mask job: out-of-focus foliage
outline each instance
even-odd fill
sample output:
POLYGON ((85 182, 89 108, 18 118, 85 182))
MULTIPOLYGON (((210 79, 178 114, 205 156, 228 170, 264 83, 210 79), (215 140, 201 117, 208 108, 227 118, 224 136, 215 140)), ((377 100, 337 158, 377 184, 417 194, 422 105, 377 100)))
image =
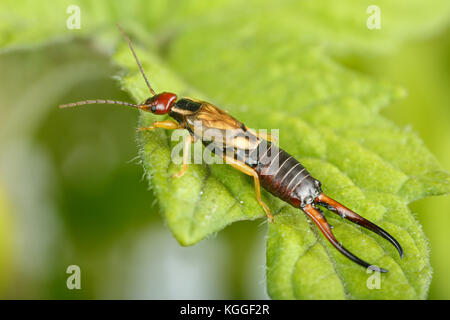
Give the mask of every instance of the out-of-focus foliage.
POLYGON ((7 199, 4 191, 2 186, 0 184, 0 236, 1 234, 0 243, 0 293, 4 291, 9 283, 12 272, 12 267, 11 260, 12 255, 11 248, 11 233, 13 229, 11 220, 12 216, 12 211, 9 204, 7 203, 7 199))
MULTIPOLYGON (((1 101, 6 127, 2 133, 2 150, 12 151, 2 173, 10 170, 14 156, 24 159, 20 164, 32 169, 41 158, 41 176, 30 174, 38 181, 50 175, 46 188, 29 188, 28 197, 43 205, 42 212, 55 211, 49 223, 53 232, 42 250, 47 251, 58 240, 60 259, 52 265, 62 274, 49 280, 56 287, 46 286, 53 296, 76 296, 56 284, 65 282, 64 268, 75 255, 84 262, 83 270, 90 275, 85 295, 93 297, 105 296, 103 281, 108 277, 98 266, 109 256, 106 249, 128 230, 135 234, 140 225, 148 225, 150 194, 135 184, 138 167, 129 170, 122 165, 137 153, 131 142, 132 126, 119 115, 132 112, 101 106, 64 116, 57 112, 48 113, 52 101, 56 102, 75 83, 116 73, 105 58, 96 57, 84 46, 58 46, 54 49, 35 48, 44 41, 82 35, 92 37, 94 46, 108 53, 119 38, 113 24, 119 22, 129 30, 141 49, 139 53, 156 89, 172 90, 216 102, 253 127, 281 127, 297 134, 290 136, 281 135, 281 146, 301 159, 324 184, 327 192, 383 226, 399 238, 409 255, 401 262, 386 242, 330 217, 339 238, 357 254, 369 247, 374 250, 359 254, 370 261, 387 249, 380 263, 391 269, 379 291, 367 291, 364 272, 341 257, 313 231, 299 211, 288 208, 266 195, 273 209, 281 212, 277 223, 270 227, 268 289, 273 298, 340 298, 345 296, 356 298, 423 298, 426 294, 430 271, 425 243, 417 224, 407 211, 406 202, 445 191, 445 186, 436 182, 446 176, 426 173, 426 168, 440 168, 414 134, 397 129, 376 113, 402 92, 384 83, 355 73, 330 59, 331 52, 350 67, 357 58, 348 56, 392 52, 401 41, 436 33, 448 20, 448 2, 395 4, 386 0, 377 4, 382 8, 382 30, 369 32, 365 26, 367 2, 322 3, 288 1, 268 4, 227 1, 201 2, 182 1, 78 2, 82 10, 82 29, 67 31, 65 10, 72 1, 36 6, 33 2, 5 3, 10 13, 0 24, 3 47, 30 48, 36 51, 15 58, 18 52, 6 52, 8 68, 29 73, 27 77, 10 69, 7 74, 28 81, 6 81, 1 101), (292 257, 279 259, 277 251, 286 243, 295 247, 284 251, 292 257), (338 144, 340 155, 326 151, 338 144), (12 138, 19 135, 27 142, 21 144, 12 138), (54 75, 47 71, 49 64, 56 69, 54 75), (36 139, 43 148, 31 148, 36 139), (323 296, 322 284, 331 289, 323 296), (306 272, 311 265, 317 271, 310 274, 306 272), (336 270, 343 275, 343 281, 336 277, 336 270), (24 57, 29 66, 19 66, 24 57), (275 112, 282 104, 287 110, 275 112), (37 107, 29 109, 31 99, 37 107), (400 231, 399 226, 408 227, 407 231, 400 231), (304 249, 315 243, 306 254, 304 249), (338 262, 335 270, 330 262, 338 262), (397 266, 403 267, 404 277, 397 266), (25 112, 33 116, 22 117, 25 112)), ((164 132, 144 135, 144 159, 153 161, 144 165, 152 171, 159 202, 171 229, 182 243, 190 244, 236 220, 264 216, 254 200, 251 180, 228 168, 211 167, 211 177, 203 191, 202 213, 191 207, 197 201, 174 202, 191 197, 183 192, 200 193, 199 177, 205 174, 205 167, 193 167, 181 180, 166 184, 165 169, 156 167, 166 164, 168 146, 164 132), (243 205, 234 205, 235 214, 229 213, 227 207, 242 199, 243 205), (191 209, 192 216, 182 215, 181 207, 191 209), (204 218, 218 212, 210 222, 204 218), (210 195, 214 192, 222 195, 216 199, 210 195)), ((123 45, 115 60, 134 72, 122 82, 135 100, 142 100, 148 94, 127 47, 123 45)), ((102 79, 94 87, 79 84, 62 102, 88 98, 128 98, 111 92, 116 83, 102 79)), ((30 184, 25 177, 13 188, 8 184, 15 179, 11 173, 6 184, 15 191, 11 197, 20 202, 19 190, 30 184)), ((21 208, 25 216, 34 214, 31 209, 21 208)), ((153 117, 144 117, 142 126, 152 121, 153 117)), ((380 63, 371 62, 381 74, 380 63)), ((233 245, 237 257, 242 248, 233 245)), ((31 280, 40 276, 29 272, 31 280)), ((376 73, 368 67, 359 70, 376 73)), ((44 283, 36 283, 34 288, 41 288, 44 283)), ((178 168, 171 164, 170 174, 178 168)), ((34 226, 28 230, 45 230, 34 226)), ((425 109, 418 102, 416 109, 425 109)))

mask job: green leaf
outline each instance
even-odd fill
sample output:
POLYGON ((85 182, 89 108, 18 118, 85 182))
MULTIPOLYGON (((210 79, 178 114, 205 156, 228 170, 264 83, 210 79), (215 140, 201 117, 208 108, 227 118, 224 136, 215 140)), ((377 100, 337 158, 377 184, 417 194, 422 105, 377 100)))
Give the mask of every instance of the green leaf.
MULTIPOLYGON (((264 191, 263 198, 276 214, 276 222, 270 225, 267 241, 267 284, 269 295, 277 299, 374 299, 425 298, 431 280, 428 247, 424 234, 408 208, 408 202, 427 196, 450 192, 450 178, 414 133, 398 127, 379 115, 380 110, 405 94, 405 90, 349 70, 332 59, 333 54, 390 52, 399 41, 436 32, 447 22, 450 10, 448 1, 436 1, 431 5, 417 1, 395 4, 390 1, 378 1, 382 15, 382 30, 372 32, 365 27, 366 9, 372 2, 332 2, 282 1, 267 3, 222 0, 210 2, 152 2, 151 6, 138 1, 125 5, 104 1, 94 5, 79 1, 88 23, 79 34, 111 32, 112 22, 121 22, 133 36, 134 44, 142 49, 137 52, 156 91, 170 91, 207 100, 225 109, 252 128, 280 129, 280 145, 302 162, 315 177, 322 181, 325 192, 385 229, 399 240, 406 252, 403 261, 385 240, 326 212, 337 238, 350 250, 362 258, 391 271, 381 276, 381 288, 370 290, 367 285, 369 274, 337 252, 298 209, 292 208, 264 191)), ((170 177, 180 168, 170 161, 171 149, 178 141, 170 141, 170 133, 160 130, 139 134, 140 151, 146 173, 171 231, 182 245, 191 245, 236 221, 264 217, 264 213, 255 199, 252 179, 224 165, 192 165, 180 180, 170 177)), ((2 42, 5 47, 27 44, 32 40, 52 38, 65 34, 63 18, 53 19, 43 28, 20 11, 14 13, 27 23, 21 36, 12 35, 2 42)), ((143 101, 149 94, 126 44, 122 43, 113 61, 130 71, 121 83, 136 101, 143 101)), ((158 118, 150 114, 141 114, 140 126, 148 126, 158 118)), ((1 30, 11 31, 12 22, 5 18, 0 26, 1 30)), ((50 15, 48 8, 33 12, 40 18, 50 15)), ((68 2, 59 2, 56 9, 64 10, 68 2)))
MULTIPOLYGON (((318 41, 294 38, 296 24, 272 24, 279 17, 293 17, 291 4, 277 7, 270 15, 255 15, 250 19, 231 19, 212 24, 197 25, 176 35, 169 44, 163 60, 149 53, 139 53, 157 89, 206 99, 221 106, 253 128, 280 128, 280 146, 304 163, 314 176, 322 181, 325 192, 387 230, 399 240, 406 253, 402 261, 392 246, 384 240, 327 212, 327 218, 334 227, 335 234, 350 250, 366 260, 391 270, 381 276, 381 289, 369 289, 367 283, 370 275, 338 253, 323 237, 301 212, 264 193, 264 198, 277 214, 275 223, 270 225, 267 243, 267 281, 269 296, 281 299, 338 299, 347 298, 386 299, 425 298, 431 277, 427 243, 420 226, 407 208, 409 202, 425 196, 449 192, 449 177, 414 133, 397 127, 379 115, 381 109, 404 95, 404 90, 347 70, 330 59, 318 41)), ((161 130, 140 135, 141 155, 145 169, 172 232, 182 245, 191 245, 235 221, 265 216, 255 200, 252 180, 224 165, 191 165, 185 176, 179 179, 170 177, 181 168, 170 161, 171 148, 180 141, 169 141, 170 134, 161 130)), ((140 102, 149 95, 137 71, 122 84, 140 102)), ((127 48, 123 45, 116 61, 132 70, 137 70, 127 48)), ((149 126, 158 117, 142 113, 140 126, 149 126)))

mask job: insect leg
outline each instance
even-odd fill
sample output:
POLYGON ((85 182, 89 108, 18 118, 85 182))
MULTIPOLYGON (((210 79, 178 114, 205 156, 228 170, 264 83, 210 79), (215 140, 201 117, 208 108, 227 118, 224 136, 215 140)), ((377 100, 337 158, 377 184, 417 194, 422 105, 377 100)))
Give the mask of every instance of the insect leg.
MULTIPOLYGON (((310 217, 321 231, 327 239, 338 251, 351 260, 360 265, 366 268, 370 267, 371 265, 354 255, 350 252, 337 241, 332 232, 330 226, 326 220, 325 217, 321 211, 310 204, 309 204, 302 208, 302 211, 310 217)), ((382 268, 378 268, 380 272, 385 273, 389 271, 382 268)))
POLYGON ((316 203, 325 207, 331 211, 350 221, 351 221, 379 235, 387 240, 396 248, 399 253, 400 257, 403 258, 403 250, 401 246, 396 239, 383 229, 359 215, 323 193, 321 193, 316 199, 316 203))
POLYGON ((176 121, 170 120, 166 120, 164 121, 157 121, 152 124, 152 126, 148 127, 146 127, 138 128, 137 131, 143 131, 152 130, 156 128, 171 129, 175 129, 184 128, 178 124, 176 121))
POLYGON ((271 213, 270 208, 263 202, 261 198, 260 185, 259 177, 256 171, 249 166, 233 158, 225 156, 224 158, 225 158, 226 163, 230 165, 241 172, 250 176, 253 176, 255 189, 256 198, 258 202, 263 208, 270 221, 273 222, 274 218, 272 214, 271 213))
POLYGON ((183 151, 183 165, 181 170, 173 175, 173 177, 179 178, 179 177, 183 176, 186 171, 188 167, 189 158, 190 154, 190 150, 191 142, 192 144, 195 140, 195 138, 191 135, 185 137, 183 151))

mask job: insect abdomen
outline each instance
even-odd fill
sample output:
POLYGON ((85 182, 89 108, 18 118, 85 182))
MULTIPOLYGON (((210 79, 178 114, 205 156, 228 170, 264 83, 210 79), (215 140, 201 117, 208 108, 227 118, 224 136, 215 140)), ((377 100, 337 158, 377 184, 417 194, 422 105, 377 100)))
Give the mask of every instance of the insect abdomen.
POLYGON ((285 151, 274 146, 270 145, 265 153, 261 151, 261 155, 258 159, 255 169, 259 176, 261 185, 269 192, 296 207, 300 207, 312 202, 319 193, 320 187, 320 182, 313 178, 303 165, 292 156, 285 151))

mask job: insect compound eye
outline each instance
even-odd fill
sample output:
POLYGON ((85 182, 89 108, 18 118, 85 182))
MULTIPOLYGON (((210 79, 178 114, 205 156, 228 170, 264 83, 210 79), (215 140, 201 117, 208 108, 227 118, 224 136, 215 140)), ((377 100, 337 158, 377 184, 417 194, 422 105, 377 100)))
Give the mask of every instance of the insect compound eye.
POLYGON ((156 111, 156 107, 154 104, 151 108, 151 111, 154 113, 156 111))

